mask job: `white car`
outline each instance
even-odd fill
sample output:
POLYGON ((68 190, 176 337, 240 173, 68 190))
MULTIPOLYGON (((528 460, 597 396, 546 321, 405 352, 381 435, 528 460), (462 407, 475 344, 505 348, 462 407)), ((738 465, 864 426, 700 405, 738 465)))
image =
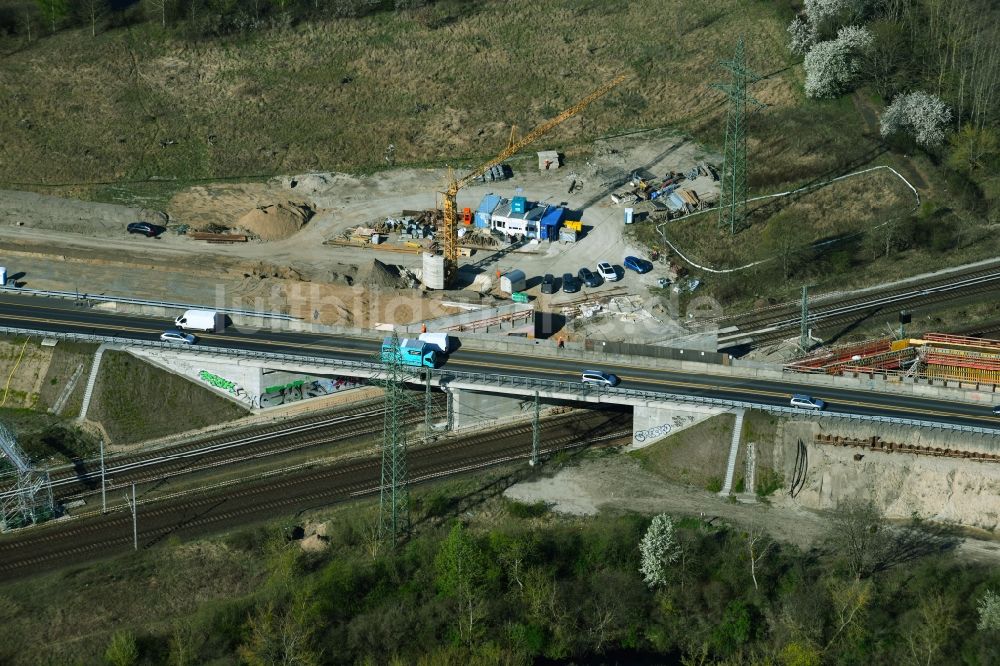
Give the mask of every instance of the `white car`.
POLYGON ((618 276, 613 266, 608 262, 600 262, 597 266, 597 271, 603 279, 609 282, 618 281, 618 276))
POLYGON ((166 342, 175 342, 190 345, 196 344, 197 339, 194 335, 185 333, 177 330, 167 330, 160 335, 160 340, 166 342))

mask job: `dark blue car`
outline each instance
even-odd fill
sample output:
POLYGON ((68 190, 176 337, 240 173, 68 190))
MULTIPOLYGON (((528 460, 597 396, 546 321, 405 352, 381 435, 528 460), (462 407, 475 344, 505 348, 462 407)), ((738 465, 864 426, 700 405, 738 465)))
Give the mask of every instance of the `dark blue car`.
POLYGON ((640 274, 643 274, 651 271, 654 267, 652 263, 646 260, 632 256, 627 256, 624 260, 623 264, 626 269, 632 270, 640 274))

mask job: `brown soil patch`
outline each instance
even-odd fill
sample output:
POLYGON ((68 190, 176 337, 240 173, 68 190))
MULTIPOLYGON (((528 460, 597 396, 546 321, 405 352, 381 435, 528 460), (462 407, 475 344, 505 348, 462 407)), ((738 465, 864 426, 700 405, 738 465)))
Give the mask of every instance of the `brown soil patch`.
POLYGON ((0 341, 0 396, 4 408, 34 408, 38 402, 43 380, 48 370, 52 355, 51 349, 39 346, 37 342, 25 344, 24 340, 0 341))
POLYGON ((384 263, 375 258, 368 266, 362 268, 358 273, 357 280, 361 285, 371 289, 389 289, 404 288, 408 286, 398 267, 384 263))
POLYGON ((298 205, 290 202, 269 205, 259 206, 239 218, 234 227, 238 230, 242 230, 263 240, 268 241, 282 240, 290 237, 300 229, 312 215, 312 211, 307 205, 298 205))
POLYGON ((233 184, 194 186, 173 196, 166 208, 172 222, 187 224, 193 229, 200 230, 241 227, 265 240, 277 240, 287 237, 296 231, 313 215, 303 200, 288 198, 276 193, 273 187, 264 183, 233 184), (302 218, 297 224, 295 218, 302 218))

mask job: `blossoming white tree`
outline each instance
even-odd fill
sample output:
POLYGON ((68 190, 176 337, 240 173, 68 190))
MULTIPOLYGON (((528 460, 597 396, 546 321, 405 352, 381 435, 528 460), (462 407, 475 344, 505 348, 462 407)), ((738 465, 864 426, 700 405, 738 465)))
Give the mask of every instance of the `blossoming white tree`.
POLYGON ((979 630, 986 631, 1000 629, 1000 595, 990 590, 986 590, 982 598, 980 598, 978 605, 979 618, 977 626, 979 630))
POLYGON ((787 29, 790 39, 788 47, 791 52, 796 55, 803 55, 811 49, 817 40, 817 32, 815 26, 812 22, 796 17, 789 25, 787 29))
POLYGON ((865 27, 849 26, 840 29, 836 39, 819 43, 812 47, 805 56, 804 65, 806 73, 805 91, 808 96, 816 98, 834 97, 848 90, 856 81, 860 72, 860 58, 863 51, 872 44, 872 36, 865 27))
POLYGON ((882 136, 886 137, 901 131, 911 134, 919 145, 929 147, 940 145, 943 141, 945 128, 951 119, 951 112, 942 100, 931 94, 919 91, 897 96, 881 115, 880 130, 882 136))
POLYGON ((806 17, 811 24, 818 27, 835 18, 852 4, 852 0, 805 0, 804 7, 806 17))
POLYGON ((650 588, 665 585, 669 580, 669 567, 677 561, 680 555, 680 546, 674 534, 674 526, 671 518, 666 514, 660 514, 654 517, 640 544, 641 557, 640 570, 650 588))

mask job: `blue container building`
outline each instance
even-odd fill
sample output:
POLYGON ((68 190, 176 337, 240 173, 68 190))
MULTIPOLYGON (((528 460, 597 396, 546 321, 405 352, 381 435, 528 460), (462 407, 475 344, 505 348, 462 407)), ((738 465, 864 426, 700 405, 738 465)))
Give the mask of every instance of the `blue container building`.
POLYGON ((500 204, 502 200, 501 196, 491 193, 484 196, 474 216, 474 226, 478 228, 490 228, 492 215, 500 204))

